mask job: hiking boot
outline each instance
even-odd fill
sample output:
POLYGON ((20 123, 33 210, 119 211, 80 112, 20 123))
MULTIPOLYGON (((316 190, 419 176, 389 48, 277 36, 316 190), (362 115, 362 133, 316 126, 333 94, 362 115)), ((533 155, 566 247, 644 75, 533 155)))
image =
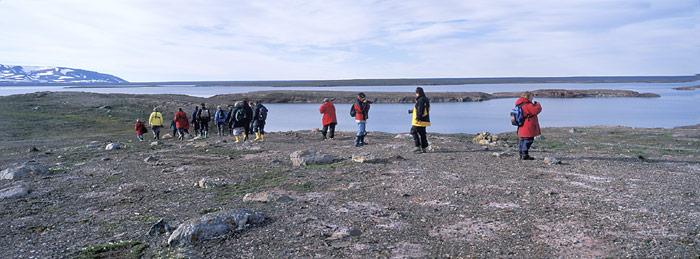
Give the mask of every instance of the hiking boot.
POLYGON ((536 159, 528 155, 525 155, 520 159, 525 160, 534 160, 536 159))
POLYGON ((355 141, 355 147, 361 147, 360 137, 358 136, 356 136, 355 141))
POLYGON ((422 153, 424 152, 422 148, 418 147, 415 148, 411 151, 414 153, 422 153))
POLYGON ((427 153, 428 151, 428 149, 426 148, 421 148, 421 152, 423 153, 427 153))

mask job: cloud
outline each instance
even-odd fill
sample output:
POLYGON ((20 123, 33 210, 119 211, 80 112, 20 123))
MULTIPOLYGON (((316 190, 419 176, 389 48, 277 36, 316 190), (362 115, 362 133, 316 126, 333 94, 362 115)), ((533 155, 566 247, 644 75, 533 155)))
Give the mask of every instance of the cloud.
POLYGON ((692 0, 648 1, 577 0, 571 1, 468 1, 368 0, 346 1, 228 1, 218 0, 168 1, 110 0, 98 1, 76 0, 1 0, 0 5, 0 26, 4 38, 0 43, 0 63, 71 66, 115 74, 131 81, 305 79, 426 77, 617 75, 671 75, 700 73, 700 36, 700 8, 700 3, 692 0))

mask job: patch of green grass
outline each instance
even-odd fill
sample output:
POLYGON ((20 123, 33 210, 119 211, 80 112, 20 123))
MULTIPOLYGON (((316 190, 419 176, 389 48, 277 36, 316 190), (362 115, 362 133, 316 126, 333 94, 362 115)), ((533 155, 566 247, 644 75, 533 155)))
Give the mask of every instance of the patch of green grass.
POLYGON ((136 217, 135 220, 148 223, 153 223, 159 220, 160 218, 150 215, 140 215, 136 217))
POLYGON ((110 175, 105 178, 105 182, 111 184, 116 183, 120 181, 121 177, 117 175, 110 175))
POLYGON ((314 189, 314 185, 310 182, 302 182, 304 183, 299 183, 293 184, 287 187, 286 189, 292 191, 306 192, 310 192, 314 189))
POLYGON ((52 174, 58 174, 67 172, 69 169, 68 167, 60 166, 54 166, 52 167, 51 167, 47 170, 52 174))
POLYGON ((313 170, 322 170, 335 169, 341 166, 341 163, 333 163, 329 164, 319 164, 307 165, 303 167, 304 169, 313 170))
POLYGON ((216 208, 206 208, 199 211, 200 216, 201 215, 204 215, 209 213, 216 212, 221 210, 222 209, 218 207, 216 208))
POLYGON ((534 146, 538 146, 545 149, 552 150, 557 150, 566 148, 566 144, 565 143, 560 141, 546 139, 542 141, 535 141, 535 142, 534 146))
POLYGON ((246 181, 235 185, 227 185, 223 187, 215 189, 217 200, 224 201, 250 193, 257 192, 281 186, 287 181, 288 177, 285 172, 278 170, 274 170, 255 175, 246 181))
POLYGON ((100 244, 89 246, 82 249, 77 256, 77 258, 85 259, 92 258, 141 258, 144 251, 148 246, 138 241, 127 240, 129 241, 109 242, 111 243, 100 244))

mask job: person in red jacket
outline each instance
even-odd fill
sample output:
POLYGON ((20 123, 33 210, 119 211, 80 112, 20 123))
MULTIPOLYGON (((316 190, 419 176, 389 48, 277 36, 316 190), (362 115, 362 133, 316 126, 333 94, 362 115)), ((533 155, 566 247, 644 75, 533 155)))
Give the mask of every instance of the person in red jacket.
POLYGON ((144 136, 143 136, 147 131, 147 130, 144 123, 139 119, 137 117, 134 127, 137 137, 139 140, 140 141, 144 141, 144 136))
POLYGON ((323 103, 320 107, 319 110, 322 115, 322 122, 323 128, 321 132, 324 140, 329 139, 334 139, 334 134, 337 123, 336 113, 335 108, 333 102, 336 98, 324 98, 323 103), (330 134, 327 136, 328 132, 330 134), (329 131, 330 128, 330 133, 329 131))
POLYGON ((366 99, 366 95, 364 93, 360 92, 357 97, 355 102, 352 107, 351 111, 351 115, 353 115, 358 125, 358 128, 355 141, 355 146, 360 147, 366 144, 364 140, 365 136, 367 135, 366 130, 366 119, 367 121, 371 102, 366 99))
POLYGON ((542 110, 541 104, 533 100, 533 94, 530 92, 525 92, 516 100, 515 105, 521 107, 523 113, 524 121, 522 125, 518 127, 517 132, 519 139, 519 151, 521 160, 534 160, 534 158, 529 155, 529 150, 534 141, 534 137, 535 137, 541 134, 540 127, 537 116, 542 110))
POLYGON ((175 122, 178 133, 178 137, 179 141, 184 139, 185 130, 188 130, 189 126, 189 119, 187 118, 187 114, 181 109, 183 108, 178 108, 178 110, 175 114, 173 119, 175 122))

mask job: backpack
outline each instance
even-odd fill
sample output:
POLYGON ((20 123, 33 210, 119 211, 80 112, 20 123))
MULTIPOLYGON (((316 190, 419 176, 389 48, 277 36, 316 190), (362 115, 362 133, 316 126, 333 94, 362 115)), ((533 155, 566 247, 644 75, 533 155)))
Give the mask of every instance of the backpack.
POLYGON ((242 108, 235 110, 235 114, 234 117, 235 121, 241 121, 245 119, 245 113, 243 108, 242 108))
POLYGON ((265 121, 266 120, 268 111, 266 107, 263 106, 258 109, 258 116, 257 120, 265 121))
POLYGON ((199 120, 209 120, 211 116, 209 109, 201 109, 199 113, 199 120), (206 110, 206 115, 205 113, 206 110))
POLYGON ((350 111, 350 115, 351 117, 355 117, 356 115, 356 110, 354 109, 354 105, 356 104, 352 104, 351 107, 350 111))
POLYGON ((521 105, 516 105, 512 110, 510 113, 511 123, 514 127, 515 126, 519 127, 523 125, 525 118, 521 105))

